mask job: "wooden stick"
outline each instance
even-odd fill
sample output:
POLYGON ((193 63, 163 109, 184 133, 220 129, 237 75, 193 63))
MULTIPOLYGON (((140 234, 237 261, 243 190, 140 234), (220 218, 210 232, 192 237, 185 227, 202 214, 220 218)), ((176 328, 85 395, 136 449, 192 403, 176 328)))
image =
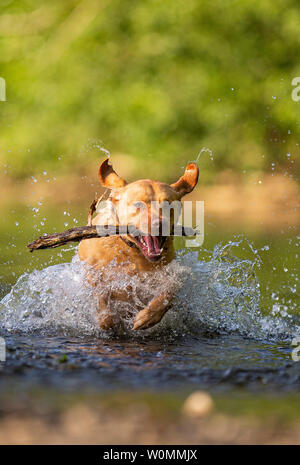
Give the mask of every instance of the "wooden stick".
MULTIPOLYGON (((92 226, 85 226, 73 228, 60 233, 56 233, 42 236, 33 242, 27 245, 31 252, 36 250, 59 247, 69 242, 78 242, 82 240, 94 238, 105 237, 113 235, 119 235, 130 234, 135 236, 143 234, 134 227, 102 225, 92 226)), ((193 236, 199 232, 191 228, 179 226, 177 225, 172 232, 172 236, 193 236)))

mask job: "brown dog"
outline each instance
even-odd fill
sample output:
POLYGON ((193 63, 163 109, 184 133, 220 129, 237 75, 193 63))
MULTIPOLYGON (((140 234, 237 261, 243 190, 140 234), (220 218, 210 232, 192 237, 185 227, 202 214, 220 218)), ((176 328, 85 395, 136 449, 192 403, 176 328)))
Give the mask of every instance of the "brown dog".
MULTIPOLYGON (((105 237, 85 240, 80 243, 78 252, 80 259, 105 273, 105 267, 114 260, 117 267, 126 273, 131 274, 153 271, 164 266, 173 260, 175 256, 172 236, 162 236, 163 225, 167 221, 161 208, 157 207, 158 204, 170 204, 175 201, 181 201, 182 197, 192 191, 197 183, 199 171, 197 165, 193 163, 187 165, 184 175, 175 183, 170 185, 157 181, 146 179, 140 180, 127 184, 125 180, 118 176, 109 163, 107 158, 101 165, 99 171, 99 178, 101 185, 111 190, 109 199, 105 206, 93 220, 93 225, 102 225, 106 224, 133 225, 144 234, 137 236, 130 235, 105 237), (154 230, 158 231, 156 235, 151 234, 154 230)), ((160 321, 170 306, 173 295, 173 290, 162 292, 159 296, 150 301, 146 307, 138 312, 135 319, 133 329, 144 329, 152 327, 160 321)), ((114 327, 114 315, 110 312, 109 303, 103 298, 99 298, 99 308, 100 312, 99 323, 101 328, 109 329, 114 327)), ((173 208, 168 217, 169 224, 172 228, 176 220, 173 208)), ((128 300, 128 293, 122 297, 128 300)))

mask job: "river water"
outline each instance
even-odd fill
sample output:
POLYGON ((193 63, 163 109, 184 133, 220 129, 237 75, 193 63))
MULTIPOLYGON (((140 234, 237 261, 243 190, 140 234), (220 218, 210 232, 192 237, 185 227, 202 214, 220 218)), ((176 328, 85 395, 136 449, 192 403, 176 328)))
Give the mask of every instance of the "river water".
POLYGON ((85 280, 86 267, 76 258, 76 248, 67 262, 44 266, 21 274, 15 283, 2 286, 2 299, 0 303, 0 329, 6 344, 6 362, 0 364, 0 390, 51 387, 58 389, 82 390, 141 389, 168 390, 206 388, 217 391, 237 389, 284 392, 298 390, 300 385, 300 364, 297 360, 297 336, 300 340, 297 286, 298 239, 295 235, 287 243, 291 248, 288 266, 285 260, 278 260, 285 255, 281 242, 261 240, 261 248, 242 236, 234 236, 229 240, 217 241, 208 249, 189 249, 177 243, 177 258, 162 271, 133 278, 116 273, 113 263, 107 271, 109 279, 96 290, 108 296, 112 291, 134 289, 134 306, 115 299, 111 304, 113 309, 123 316, 114 332, 104 332, 98 328, 96 298, 85 280), (176 297, 172 307, 160 324, 146 331, 131 331, 136 306, 140 308, 159 291, 175 285, 176 297), (274 252, 273 261, 267 258, 274 252))

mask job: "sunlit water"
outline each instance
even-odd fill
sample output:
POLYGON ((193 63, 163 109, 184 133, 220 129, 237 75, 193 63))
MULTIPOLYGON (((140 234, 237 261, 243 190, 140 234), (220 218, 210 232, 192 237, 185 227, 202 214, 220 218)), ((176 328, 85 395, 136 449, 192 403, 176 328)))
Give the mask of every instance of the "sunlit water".
POLYGON ((32 382, 103 388, 132 386, 142 388, 149 387, 159 389, 174 387, 205 386, 216 387, 233 385, 293 389, 299 386, 300 374, 299 363, 292 360, 292 340, 300 335, 298 314, 277 302, 267 312, 262 312, 260 284, 257 275, 261 260, 251 243, 244 238, 238 238, 233 241, 216 245, 206 261, 199 259, 197 250, 178 250, 177 259, 159 272, 132 277, 116 272, 113 264, 108 267, 95 288, 87 283, 87 266, 81 263, 75 255, 72 261, 23 274, 0 303, 0 326, 7 342, 8 358, 3 373, 9 378, 21 369, 24 384, 32 382), (146 331, 132 331, 134 315, 159 293, 171 287, 176 291, 173 305, 160 324, 146 331), (97 298, 100 294, 109 299, 111 310, 119 317, 115 331, 105 332, 99 328, 97 298), (119 291, 130 292, 129 302, 117 299, 114 294, 119 291), (235 251, 247 247, 247 258, 237 258, 235 251))

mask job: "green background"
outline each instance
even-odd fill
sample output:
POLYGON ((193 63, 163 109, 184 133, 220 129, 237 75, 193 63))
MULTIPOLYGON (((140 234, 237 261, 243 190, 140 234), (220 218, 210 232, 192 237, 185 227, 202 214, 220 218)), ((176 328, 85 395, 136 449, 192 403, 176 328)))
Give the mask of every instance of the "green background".
POLYGON ((214 182, 219 171, 230 169, 240 174, 255 171, 272 171, 275 162, 276 172, 295 175, 299 151, 298 136, 300 103, 292 100, 292 79, 300 74, 300 6, 298 0, 201 0, 112 0, 53 0, 49 2, 38 0, 2 0, 0 10, 0 74, 7 83, 7 102, 0 102, 0 169, 13 177, 21 177, 47 169, 80 171, 88 160, 102 155, 91 148, 101 140, 104 147, 113 153, 130 154, 138 160, 148 161, 149 175, 154 176, 158 166, 167 179, 177 176, 178 167, 196 158, 202 147, 209 147, 214 155, 214 164, 207 155, 201 160, 202 182, 214 182))

